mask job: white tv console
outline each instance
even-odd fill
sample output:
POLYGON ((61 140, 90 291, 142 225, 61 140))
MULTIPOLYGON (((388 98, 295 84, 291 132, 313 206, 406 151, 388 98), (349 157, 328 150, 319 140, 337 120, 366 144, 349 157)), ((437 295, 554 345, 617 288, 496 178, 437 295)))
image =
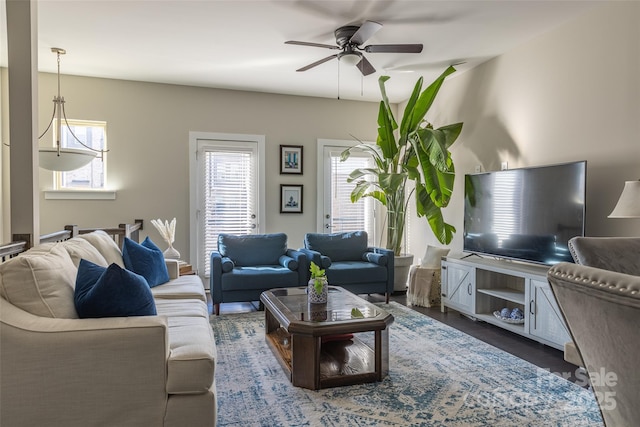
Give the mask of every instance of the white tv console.
POLYGON ((562 350, 565 343, 571 341, 570 335, 546 277, 549 267, 503 260, 486 259, 474 255, 463 257, 442 257, 442 287, 441 310, 445 313, 448 307, 477 320, 484 321, 558 349, 562 350), (505 307, 512 309, 519 306, 524 312, 524 323, 518 324, 508 323, 494 316, 493 311, 499 311, 505 307))

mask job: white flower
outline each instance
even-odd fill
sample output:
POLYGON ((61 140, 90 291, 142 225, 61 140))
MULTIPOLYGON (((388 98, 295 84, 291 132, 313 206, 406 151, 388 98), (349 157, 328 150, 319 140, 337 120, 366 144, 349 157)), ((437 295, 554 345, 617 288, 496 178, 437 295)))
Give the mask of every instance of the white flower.
POLYGON ((164 222, 160 219, 152 219, 151 222, 158 231, 163 239, 167 242, 170 247, 175 239, 175 234, 176 218, 173 218, 171 222, 165 220, 164 222))

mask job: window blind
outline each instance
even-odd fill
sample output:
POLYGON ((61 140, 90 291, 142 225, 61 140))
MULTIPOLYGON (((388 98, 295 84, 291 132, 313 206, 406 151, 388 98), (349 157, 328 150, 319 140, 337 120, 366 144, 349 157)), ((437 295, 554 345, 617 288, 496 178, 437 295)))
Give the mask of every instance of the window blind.
POLYGON ((256 224, 255 214, 256 210, 256 180, 255 171, 256 153, 250 148, 222 148, 208 149, 204 152, 204 177, 203 184, 204 204, 203 208, 204 216, 202 235, 203 249, 205 272, 205 277, 210 275, 210 252, 218 250, 217 243, 218 235, 222 233, 237 234, 253 234, 256 224))
POLYGON ((330 180, 331 190, 331 232, 335 233, 339 232, 363 230, 367 231, 369 239, 369 243, 373 245, 374 237, 374 200, 370 198, 365 198, 361 199, 356 203, 352 203, 350 197, 351 193, 354 188, 354 183, 348 183, 347 178, 352 171, 358 168, 363 168, 370 167, 372 160, 368 155, 362 154, 353 154, 344 162, 340 161, 340 151, 331 151, 330 156, 330 168, 331 176, 330 180))

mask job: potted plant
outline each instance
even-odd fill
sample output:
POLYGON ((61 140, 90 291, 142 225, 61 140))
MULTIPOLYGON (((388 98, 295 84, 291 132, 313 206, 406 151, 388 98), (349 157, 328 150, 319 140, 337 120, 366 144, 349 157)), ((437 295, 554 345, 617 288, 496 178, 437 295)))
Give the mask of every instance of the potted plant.
POLYGON ((308 283, 307 293, 308 295, 308 302, 312 304, 323 304, 327 303, 328 291, 328 283, 325 271, 313 262, 311 262, 310 266, 311 278, 308 283))
MULTIPOLYGON (((455 232, 454 226, 445 222, 441 210, 448 205, 453 190, 455 170, 449 149, 461 132, 463 124, 457 123, 435 128, 425 118, 446 77, 455 72, 455 68, 450 66, 426 89, 422 91, 423 79, 419 78, 408 101, 399 127, 393 115, 385 89, 385 83, 390 77, 381 75, 379 83, 382 96, 378 117, 378 135, 375 145, 360 142, 342 152, 341 160, 346 160, 355 148, 370 153, 375 164, 371 167, 355 169, 347 180, 356 184, 351 195, 351 201, 355 203, 363 197, 373 197, 386 207, 386 248, 394 251, 397 260, 401 253, 408 204, 413 197, 418 217, 425 217, 439 242, 449 245, 455 232), (410 179, 414 184, 410 189, 406 186, 410 179)), ((405 271, 398 279, 404 289, 409 267, 412 261, 412 255, 405 271)))

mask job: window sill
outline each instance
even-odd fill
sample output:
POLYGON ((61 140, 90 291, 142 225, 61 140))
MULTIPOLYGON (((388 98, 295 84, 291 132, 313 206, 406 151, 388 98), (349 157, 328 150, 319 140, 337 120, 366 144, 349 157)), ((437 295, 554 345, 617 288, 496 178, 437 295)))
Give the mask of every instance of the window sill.
POLYGON ((45 200, 116 200, 116 191, 94 190, 48 190, 44 192, 45 200))

